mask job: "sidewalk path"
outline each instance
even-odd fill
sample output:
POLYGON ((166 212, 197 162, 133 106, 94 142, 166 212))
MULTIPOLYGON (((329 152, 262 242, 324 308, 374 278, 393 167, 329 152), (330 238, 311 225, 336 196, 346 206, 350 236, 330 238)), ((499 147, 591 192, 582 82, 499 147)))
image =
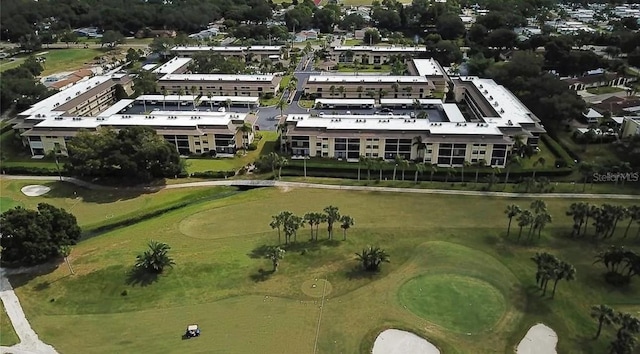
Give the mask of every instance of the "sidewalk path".
POLYGON ((20 340, 19 344, 9 347, 0 347, 0 353, 25 354, 57 354, 56 350, 51 346, 44 343, 39 339, 37 334, 34 332, 26 318, 19 301, 8 279, 5 275, 5 270, 0 267, 0 298, 3 303, 8 316, 20 340))
MULTIPOLYGON (((387 192, 402 193, 477 196, 515 198, 563 198, 596 199, 640 200, 640 195, 620 194, 564 193, 518 193, 504 192, 455 190, 408 188, 365 186, 353 186, 281 181, 267 180, 220 180, 185 183, 160 186, 136 187, 128 187, 122 188, 97 185, 71 177, 62 177, 63 181, 75 184, 89 189, 104 190, 120 189, 125 190, 156 191, 164 189, 172 189, 198 187, 221 186, 269 187, 302 188, 342 190, 387 192)), ((25 176, 3 175, 0 179, 27 180, 42 180, 53 181, 60 179, 55 176, 25 176)))

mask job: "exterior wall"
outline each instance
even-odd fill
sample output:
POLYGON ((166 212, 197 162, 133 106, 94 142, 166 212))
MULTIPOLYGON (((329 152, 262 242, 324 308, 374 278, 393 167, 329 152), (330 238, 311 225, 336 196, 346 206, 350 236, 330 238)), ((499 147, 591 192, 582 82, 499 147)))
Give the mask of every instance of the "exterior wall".
POLYGON ((109 88, 97 93, 93 96, 83 102, 72 108, 67 111, 67 115, 78 116, 95 116, 106 109, 110 106, 115 102, 115 84, 109 88))
POLYGON ((626 137, 634 135, 640 135, 640 119, 633 120, 628 118, 625 118, 622 129, 622 137, 626 137))
POLYGON ((197 91, 196 95, 206 95, 210 93, 215 96, 244 96, 257 97, 267 93, 276 94, 279 88, 279 81, 271 82, 265 81, 261 82, 219 81, 175 81, 165 80, 158 83, 159 91, 166 89, 168 94, 177 95, 181 87, 184 91, 184 94, 190 94, 191 87, 195 86, 197 91))
POLYGON ((407 62, 407 59, 423 53, 422 52, 384 51, 379 52, 377 51, 357 51, 352 50, 353 56, 351 57, 346 56, 348 51, 344 50, 337 51, 332 49, 330 53, 331 60, 340 63, 353 63, 356 59, 362 64, 385 64, 393 57, 399 57, 403 59, 403 62, 407 62))
POLYGON ((398 91, 394 90, 393 83, 375 83, 357 82, 353 83, 339 82, 332 83, 330 82, 307 82, 304 86, 304 92, 307 94, 313 94, 318 98, 380 98, 380 90, 386 92, 383 98, 424 98, 431 97, 432 90, 430 86, 424 83, 398 83, 398 91), (344 92, 340 93, 340 87, 344 87, 344 92), (330 88, 334 87, 333 94, 330 88), (368 92, 373 92, 373 94, 368 94, 368 92))
MULTIPOLYGON (((465 161, 474 164, 484 161, 485 166, 504 167, 506 162, 506 157, 511 149, 510 145, 473 142, 463 143, 429 142, 428 137, 423 137, 423 141, 428 147, 419 153, 412 138, 387 138, 381 132, 378 136, 362 137, 329 137, 325 138, 312 135, 286 136, 292 155, 297 156, 307 155, 314 157, 334 158, 345 159, 349 161, 357 161, 360 155, 370 158, 382 158, 391 162, 397 154, 408 160, 422 160, 427 163, 443 167, 461 167, 465 161)), ((344 134, 348 136, 352 134, 344 134)))

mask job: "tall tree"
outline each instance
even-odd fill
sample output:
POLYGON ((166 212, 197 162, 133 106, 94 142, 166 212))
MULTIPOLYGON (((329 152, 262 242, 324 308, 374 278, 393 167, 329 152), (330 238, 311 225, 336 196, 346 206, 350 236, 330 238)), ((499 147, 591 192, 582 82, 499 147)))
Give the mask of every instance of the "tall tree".
POLYGON ((347 215, 342 215, 340 219, 340 226, 343 230, 343 240, 347 241, 346 240, 347 230, 353 226, 354 224, 354 219, 351 217, 347 215))
POLYGON ((595 306, 595 305, 591 307, 591 317, 597 319, 598 323, 598 328, 594 338, 595 339, 599 338, 602 329, 604 325, 609 325, 613 324, 616 319, 616 315, 613 309, 606 305, 603 304, 595 306))
POLYGON ((509 221, 508 224, 507 237, 508 239, 510 233, 510 229, 513 218, 520 214, 522 210, 518 205, 512 204, 507 206, 505 210, 505 214, 507 215, 509 221))
POLYGON ((280 262, 284 257, 286 251, 278 246, 274 246, 269 249, 266 256, 267 259, 271 260, 273 267, 273 272, 277 271, 280 264, 280 262))
POLYGON ((339 210, 339 208, 331 205, 326 207, 323 210, 325 214, 326 218, 327 225, 328 239, 333 239, 333 227, 334 223, 339 222, 339 221, 341 217, 339 210))
POLYGON ((361 253, 356 253, 356 259, 360 261, 365 271, 374 272, 378 271, 380 266, 383 262, 390 263, 390 257, 382 248, 370 246, 364 249, 363 249, 361 253))

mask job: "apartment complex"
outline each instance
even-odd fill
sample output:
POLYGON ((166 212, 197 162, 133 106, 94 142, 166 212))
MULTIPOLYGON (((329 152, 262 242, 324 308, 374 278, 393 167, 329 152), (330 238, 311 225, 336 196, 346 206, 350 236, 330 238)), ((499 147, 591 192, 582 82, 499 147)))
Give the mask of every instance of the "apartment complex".
POLYGON ((123 74, 117 74, 108 76, 96 76, 80 82, 41 101, 33 105, 28 109, 18 114, 17 118, 18 122, 13 128, 21 133, 38 123, 44 120, 56 117, 84 116, 91 117, 96 116, 109 107, 116 101, 116 85, 121 85, 126 93, 131 94, 133 81, 130 76, 123 74))
POLYGON ((423 98, 430 97, 435 87, 427 78, 418 76, 374 76, 364 75, 360 76, 342 75, 313 75, 308 78, 304 85, 304 93, 312 97, 319 98, 385 98, 423 98))
POLYGON ((96 117, 76 117, 60 116, 43 120, 21 134, 28 142, 32 155, 43 155, 52 151, 66 152, 66 143, 81 130, 94 131, 103 128, 121 129, 126 127, 141 126, 147 126, 153 129, 175 147, 180 154, 184 155, 208 153, 212 155, 224 157, 234 155, 238 147, 253 142, 254 132, 242 133, 236 129, 247 121, 246 113, 174 111, 157 111, 147 115, 143 114, 127 114, 117 113, 135 102, 133 100, 121 100, 104 112, 96 117))
POLYGON ((181 74, 185 73, 188 69, 188 67, 192 60, 191 58, 181 57, 174 57, 165 63, 161 65, 152 71, 155 74, 160 75, 158 76, 169 74, 181 74))
POLYGON ((189 57, 199 53, 203 53, 218 54, 227 57, 233 57, 243 59, 249 62, 259 62, 263 60, 268 59, 274 62, 281 60, 284 56, 286 48, 278 45, 274 46, 255 45, 253 46, 176 46, 171 49, 172 54, 182 57, 189 57))
POLYGON ((336 46, 329 49, 329 53, 331 60, 340 63, 352 63, 356 60, 363 64, 383 64, 389 62, 392 58, 397 57, 404 61, 414 57, 418 57, 427 53, 427 47, 391 46, 336 46))
POLYGON ((507 136, 512 138, 518 136, 529 145, 534 147, 538 145, 540 135, 546 132, 539 119, 507 89, 491 79, 484 79, 476 77, 459 77, 452 79, 454 96, 456 101, 464 104, 466 108, 467 120, 473 123, 488 123, 497 127, 507 136))
POLYGON ((219 74, 170 74, 162 77, 158 80, 158 87, 161 92, 165 91, 169 94, 188 94, 201 95, 205 96, 209 94, 220 96, 246 96, 261 97, 268 94, 275 95, 279 89, 279 83, 281 78, 275 75, 241 75, 219 74))
MULTIPOLYGON (((517 137, 533 147, 537 146, 540 134, 545 132, 538 119, 509 91, 492 80, 473 77, 453 78, 453 89, 457 103, 445 103, 436 99, 411 100, 398 98, 380 99, 381 105, 389 107, 409 107, 419 102, 421 107, 417 107, 427 118, 415 118, 405 115, 327 115, 316 117, 306 114, 291 115, 287 117, 283 131, 284 148, 294 156, 312 156, 343 159, 356 162, 359 156, 392 160, 397 155, 407 159, 427 162, 440 166, 461 166, 467 161, 474 164, 484 162, 487 166, 504 167, 517 137), (462 104, 463 110, 458 106, 462 104)), ((330 102, 336 106, 340 103, 330 102)))
POLYGON ((446 92, 448 89, 449 78, 446 72, 439 62, 431 58, 426 59, 413 59, 408 64, 408 70, 410 75, 421 76, 426 78, 433 83, 436 91, 441 92, 446 92))
POLYGON ((621 133, 621 137, 626 137, 634 135, 640 135, 640 117, 632 116, 625 116, 622 125, 621 133))
MULTIPOLYGON (((477 163, 482 160, 487 165, 501 167, 505 165, 507 155, 513 144, 512 140, 507 137, 494 125, 483 123, 439 122, 431 122, 427 119, 417 119, 404 116, 354 115, 313 117, 303 114, 287 116, 284 133, 286 148, 293 156, 312 156, 341 159, 349 161, 358 161, 359 156, 392 160, 398 155, 406 159, 428 162, 440 166, 460 166, 466 161, 477 163), (418 142, 423 142, 425 148, 421 148, 418 142)), ((446 108, 454 108, 456 104, 443 104, 454 106, 446 108)))

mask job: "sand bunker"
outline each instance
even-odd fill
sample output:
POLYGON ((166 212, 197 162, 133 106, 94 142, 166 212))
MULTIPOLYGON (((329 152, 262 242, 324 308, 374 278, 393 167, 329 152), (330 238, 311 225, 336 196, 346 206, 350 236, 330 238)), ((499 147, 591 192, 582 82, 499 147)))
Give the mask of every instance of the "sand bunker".
POLYGON ((557 334, 549 327, 540 323, 531 327, 520 343, 518 344, 516 352, 518 354, 557 354, 556 347, 558 340, 557 334))
POLYGON ((21 188, 22 193, 26 195, 26 196, 33 197, 41 196, 47 193, 51 190, 50 187, 45 186, 41 185, 28 185, 21 188))
POLYGON ((438 348, 426 340, 410 332, 394 329, 389 329, 382 332, 376 339, 373 347, 372 354, 441 354, 438 348))

